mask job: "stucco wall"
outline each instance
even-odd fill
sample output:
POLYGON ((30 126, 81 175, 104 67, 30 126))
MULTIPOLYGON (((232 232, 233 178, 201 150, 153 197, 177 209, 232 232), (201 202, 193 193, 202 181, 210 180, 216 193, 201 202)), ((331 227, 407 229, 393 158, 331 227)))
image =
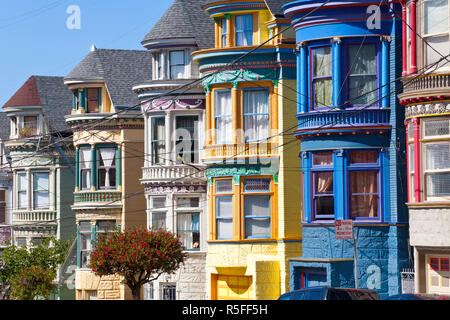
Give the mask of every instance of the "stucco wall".
POLYGON ((410 216, 410 240, 412 246, 441 247, 450 247, 450 208, 442 208, 431 207, 427 208, 410 208, 409 212, 410 216))

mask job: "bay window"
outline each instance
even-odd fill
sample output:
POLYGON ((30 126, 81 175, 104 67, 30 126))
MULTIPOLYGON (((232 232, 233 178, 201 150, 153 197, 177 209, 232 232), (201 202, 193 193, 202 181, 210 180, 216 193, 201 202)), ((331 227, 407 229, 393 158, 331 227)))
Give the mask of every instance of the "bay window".
MULTIPOLYGON (((442 56, 446 56, 450 54, 449 31, 449 9, 448 0, 424 0, 423 5, 424 16, 423 23, 423 31, 424 39, 429 45, 424 42, 425 65, 433 64, 442 58, 442 56)), ((439 67, 449 63, 444 60, 440 63, 439 67)))
POLYGON ((97 148, 97 155, 98 163, 97 161, 98 181, 98 189, 116 189, 116 148, 97 148))
POLYGON ((151 132, 151 139, 152 161, 152 165, 161 165, 165 163, 165 151, 166 147, 165 134, 165 117, 152 117, 151 120, 152 131, 151 132))
POLYGON ((216 144, 223 144, 231 142, 232 130, 232 109, 231 94, 231 90, 217 90, 215 93, 215 102, 214 107, 215 111, 216 137, 216 144))
POLYGON ((271 183, 270 179, 263 179, 258 178, 254 179, 245 179, 243 188, 244 200, 245 238, 270 238, 271 234, 271 183))
POLYGON ((448 160, 450 157, 450 141, 444 141, 446 142, 432 143, 428 143, 424 144, 425 154, 425 170, 426 196, 427 200, 446 198, 444 199, 450 199, 450 164, 448 160))
POLYGON ((313 192, 312 194, 314 215, 315 219, 330 219, 334 218, 334 191, 333 160, 333 152, 316 152, 312 154, 312 167, 311 167, 313 186, 313 192))
POLYGON ((377 93, 375 89, 377 88, 377 46, 374 44, 357 44, 349 46, 348 65, 351 66, 349 74, 348 86, 349 86, 349 98, 351 105, 371 105, 376 103, 377 97, 377 93))
POLYGON ((233 239, 233 179, 227 179, 225 180, 217 180, 215 183, 215 207, 217 230, 216 228, 217 235, 217 239, 233 239))
POLYGON ((185 77, 185 64, 186 66, 185 57, 185 51, 183 50, 177 50, 175 51, 170 51, 169 56, 170 79, 184 79, 185 77))
POLYGON ((43 172, 33 172, 33 210, 45 209, 50 209, 49 184, 49 173, 43 172))
POLYGON ((199 156, 198 123, 198 116, 177 116, 175 121, 176 135, 177 136, 176 145, 177 164, 184 163, 190 164, 191 163, 199 163, 199 156))
POLYGON ((236 46, 249 46, 253 45, 253 15, 249 14, 250 15, 235 15, 235 32, 236 46))
POLYGON ((255 89, 251 88, 243 90, 243 105, 244 109, 243 113, 244 121, 244 132, 246 141, 254 141, 267 140, 270 136, 269 113, 269 88, 259 88, 255 89))
POLYGON ((329 106, 332 106, 333 102, 332 81, 332 61, 331 46, 312 48, 313 64, 312 80, 313 100, 314 104, 313 108, 317 109, 329 106))

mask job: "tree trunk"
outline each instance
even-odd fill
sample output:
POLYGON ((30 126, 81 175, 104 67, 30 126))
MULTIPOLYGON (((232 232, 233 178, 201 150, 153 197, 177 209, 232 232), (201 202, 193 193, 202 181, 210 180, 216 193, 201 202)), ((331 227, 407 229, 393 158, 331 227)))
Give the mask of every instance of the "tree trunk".
POLYGON ((137 286, 134 286, 130 288, 132 292, 133 300, 141 300, 140 290, 141 292, 141 286, 139 285, 135 285, 137 286))

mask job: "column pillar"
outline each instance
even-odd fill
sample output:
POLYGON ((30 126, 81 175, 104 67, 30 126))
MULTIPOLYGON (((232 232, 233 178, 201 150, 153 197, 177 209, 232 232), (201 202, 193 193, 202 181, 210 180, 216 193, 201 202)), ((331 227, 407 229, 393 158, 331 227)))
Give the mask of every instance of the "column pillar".
POLYGON ((240 105, 239 101, 238 82, 234 82, 233 87, 231 91, 232 109, 232 143, 234 144, 238 144, 243 142, 243 138, 240 132, 242 132, 241 119, 240 105))
POLYGON ((406 76, 407 74, 407 59, 408 55, 407 42, 407 23, 406 25, 407 17, 406 2, 403 1, 402 4, 402 76, 406 76))
POLYGON ((414 134, 414 156, 414 170, 414 177, 415 191, 414 189, 415 197, 415 202, 420 204, 421 200, 421 191, 420 193, 421 185, 421 181, 420 158, 420 122, 419 118, 416 117, 412 119, 414 134))
POLYGON ((91 189, 92 191, 96 191, 98 187, 97 180, 97 164, 95 144, 92 144, 91 147, 91 189))
POLYGON ((305 42, 298 43, 297 58, 297 98, 298 104, 297 109, 297 113, 306 113, 308 110, 308 91, 307 62, 307 46, 305 42))
POLYGON ((417 71, 417 46, 416 25, 416 0, 412 0, 411 3, 411 20, 410 18, 411 24, 411 66, 410 73, 416 73, 417 71))
POLYGON ((389 45, 391 40, 390 37, 381 37, 382 47, 382 63, 381 86, 381 108, 390 108, 390 97, 389 72, 390 68, 389 67, 389 45))
POLYGON ((341 68, 342 62, 341 53, 342 41, 339 37, 332 38, 332 75, 333 79, 332 82, 333 90, 332 94, 333 100, 333 106, 337 109, 341 109, 341 97, 342 77, 341 68))
POLYGON ((346 182, 346 166, 344 154, 344 150, 340 149, 335 151, 333 156, 334 164, 334 184, 333 188, 334 192, 335 219, 340 220, 347 219, 347 205, 346 188, 343 187, 347 185, 346 182))
POLYGON ((205 124, 206 130, 206 136, 205 134, 206 145, 208 146, 212 144, 212 136, 211 131, 212 129, 211 124, 211 119, 212 115, 211 114, 212 110, 211 105, 211 91, 210 86, 206 86, 205 90, 206 92, 206 97, 205 101, 206 103, 205 114, 205 118, 206 126, 205 124))
POLYGON ((233 47, 233 39, 231 19, 231 14, 225 14, 226 22, 227 33, 226 44, 227 47, 233 47))

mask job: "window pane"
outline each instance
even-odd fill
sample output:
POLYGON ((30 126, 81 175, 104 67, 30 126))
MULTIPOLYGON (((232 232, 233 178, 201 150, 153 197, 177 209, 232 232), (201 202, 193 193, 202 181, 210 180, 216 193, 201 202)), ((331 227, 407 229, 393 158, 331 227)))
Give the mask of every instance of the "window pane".
POLYGON ((270 237, 271 233, 270 226, 270 196, 246 196, 244 199, 245 230, 245 237, 253 237, 263 238, 270 237))
POLYGON ((319 197, 315 197, 314 201, 315 209, 315 215, 317 218, 321 218, 321 216, 327 216, 327 218, 330 216, 334 216, 334 196, 321 196, 319 197))
POLYGON ((376 68, 376 45, 368 45, 353 45, 349 47, 349 63, 352 68, 350 73, 349 84, 349 99, 351 104, 356 105, 360 105, 375 104, 377 94, 375 90, 376 88, 377 73, 376 68))
POLYGON ((377 103, 376 81, 376 76, 351 76, 349 82, 350 89, 349 94, 349 100, 352 105, 371 105, 377 103))
POLYGON ((217 238, 220 239, 232 239, 233 235, 233 226, 232 219, 222 219, 216 221, 217 225, 217 238))
POLYGON ((231 196, 226 196, 228 197, 216 197, 216 216, 219 218, 232 218, 233 214, 233 200, 231 196))
POLYGON ((216 193, 232 193, 233 191, 233 184, 232 179, 229 179, 225 180, 216 180, 216 184, 215 189, 216 187, 216 193))
POLYGON ((377 73, 376 68, 376 46, 371 44, 361 45, 351 45, 349 48, 349 62, 352 67, 350 75, 374 75, 377 73))
POLYGON ((218 144, 225 143, 231 140, 232 130, 232 112, 231 93, 230 89, 225 91, 216 91, 215 98, 215 102, 214 109, 215 107, 216 127, 216 143, 218 144))
POLYGON ((446 60, 442 60, 445 57, 450 54, 449 39, 448 35, 444 35, 446 36, 430 37, 426 38, 426 40, 429 45, 426 45, 426 64, 429 65, 441 60, 441 61, 438 65, 439 67, 449 63, 446 60))
POLYGON ((180 116, 176 118, 176 145, 177 163, 196 163, 199 161, 198 156, 198 116, 180 116))
POLYGON ((99 112, 99 89, 97 88, 88 88, 87 91, 87 104, 88 112, 99 112))
POLYGON ((200 236, 199 229, 200 231, 199 224, 199 213, 177 213, 177 233, 180 237, 180 239, 183 245, 187 250, 198 249, 199 247, 199 242, 200 236))
POLYGON ((446 197, 450 196, 450 173, 434 173, 432 174, 427 174, 426 178, 427 188, 427 196, 432 197, 446 197))
POLYGON ((425 144, 426 162, 426 170, 450 169, 450 163, 448 159, 450 159, 450 143, 446 142, 448 143, 425 144))
POLYGON ((26 246, 27 242, 27 239, 24 237, 17 237, 16 240, 16 246, 19 247, 26 246))
POLYGON ((425 121, 424 124, 425 133, 423 134, 426 136, 434 136, 449 135, 450 133, 450 121, 446 119, 447 120, 439 120, 425 121))
POLYGON ((176 300, 176 285, 170 285, 162 284, 162 292, 161 294, 162 300, 176 300))
POLYGON ((245 136, 247 140, 258 140, 267 139, 269 136, 269 91, 266 89, 252 89, 248 90, 244 90, 244 120, 245 136))
POLYGON ((316 194, 325 193, 333 193, 333 172, 316 172, 312 174, 314 175, 314 180, 315 192, 316 194))
POLYGON ((424 19, 424 30, 425 34, 432 34, 439 33, 448 32, 449 25, 448 23, 449 19, 448 12, 448 0, 429 0, 424 2, 424 12, 425 10, 424 19))
POLYGON ((378 216, 378 171, 359 171, 357 172, 351 172, 350 176, 351 194, 351 217, 369 217, 373 218, 378 216))
POLYGON ((251 15, 237 15, 235 19, 236 37, 236 46, 251 46, 253 43, 253 16, 251 15))
POLYGON ((170 54, 170 73, 171 79, 180 79, 184 78, 185 74, 185 52, 183 51, 171 51, 170 54))
POLYGON ((244 182, 244 191, 247 192, 269 192, 270 190, 270 179, 245 179, 244 182))
POLYGON ((314 77, 320 77, 331 76, 332 74, 332 61, 331 48, 332 47, 328 46, 327 47, 323 47, 314 49, 313 52, 313 56, 314 68, 313 73, 314 77))
POLYGON ((314 95, 315 101, 314 99, 315 107, 317 108, 329 106, 333 106, 332 95, 332 79, 325 78, 323 79, 318 79, 314 80, 313 85, 314 83, 314 95))
POLYGON ((116 148, 98 148, 98 182, 100 188, 115 188, 116 184, 115 178, 116 178, 115 162, 116 148))
POLYGON ((227 19, 223 18, 221 20, 221 29, 222 43, 222 47, 224 48, 226 47, 227 35, 227 19))
POLYGON ((430 266, 432 270, 439 271, 439 259, 437 258, 431 258, 430 261, 430 266))
POLYGON ((248 238, 270 238, 271 234, 270 225, 270 218, 246 218, 245 221, 245 237, 248 238))
POLYGON ((165 119, 162 117, 153 117, 152 120, 152 160, 153 164, 163 164, 165 161, 164 157, 165 155, 165 119))
POLYGON ((116 226, 116 222, 114 221, 98 221, 97 224, 97 232, 100 233, 105 232, 109 232, 115 230, 116 226))
POLYGON ((378 161, 378 152, 375 150, 365 150, 363 151, 350 151, 350 164, 376 164, 378 161))
POLYGON ((166 229, 166 212, 153 212, 152 215, 152 229, 156 230, 159 229, 166 229))
POLYGON ((25 136, 30 137, 28 136, 33 136, 37 134, 37 117, 35 116, 24 116, 23 132, 21 133, 25 136))
POLYGON ((81 232, 91 232, 92 229, 91 224, 90 222, 86 221, 81 221, 79 224, 80 233, 81 232))
POLYGON ((409 160, 409 170, 410 172, 414 172, 415 168, 414 157, 414 144, 409 144, 409 152, 408 156, 409 160))
POLYGON ((164 197, 152 197, 152 208, 154 209, 158 209, 165 208, 166 204, 166 198, 164 197))
POLYGON ((199 206, 200 199, 198 198, 192 198, 189 197, 185 198, 177 198, 177 208, 198 208, 199 206))
POLYGON ((312 154, 313 158, 313 165, 333 165, 333 152, 315 152, 312 154))

